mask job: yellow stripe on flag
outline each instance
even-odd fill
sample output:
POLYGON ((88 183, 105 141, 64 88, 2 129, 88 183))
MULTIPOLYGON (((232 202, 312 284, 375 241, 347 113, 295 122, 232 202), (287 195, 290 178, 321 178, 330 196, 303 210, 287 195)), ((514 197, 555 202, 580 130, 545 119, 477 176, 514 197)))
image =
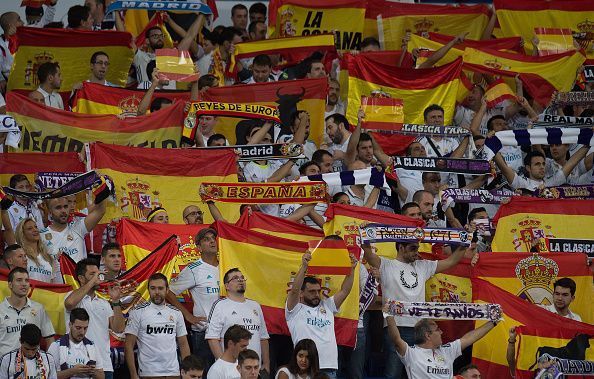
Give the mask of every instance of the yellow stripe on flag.
POLYGON ((309 247, 311 252, 312 258, 309 263, 307 272, 310 274, 321 274, 344 275, 348 275, 351 271, 351 264, 348 251, 343 240, 322 240, 320 241, 309 241, 309 247))

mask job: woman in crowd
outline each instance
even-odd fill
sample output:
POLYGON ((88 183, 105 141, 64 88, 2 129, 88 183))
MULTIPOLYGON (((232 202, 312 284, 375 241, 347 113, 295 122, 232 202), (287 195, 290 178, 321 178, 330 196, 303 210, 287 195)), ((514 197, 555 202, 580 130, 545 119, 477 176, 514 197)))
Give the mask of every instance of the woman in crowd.
POLYGON ((51 283, 62 281, 56 281, 56 274, 58 271, 56 268, 56 261, 47 251, 46 245, 40 240, 40 234, 35 221, 31 218, 24 218, 17 226, 15 232, 16 243, 22 246, 27 256, 28 263, 27 268, 30 279, 51 283))
POLYGON ((318 352, 314 341, 310 339, 303 339, 296 344, 295 348, 290 361, 287 365, 280 368, 277 373, 275 379, 312 379, 319 371, 319 365, 318 352))

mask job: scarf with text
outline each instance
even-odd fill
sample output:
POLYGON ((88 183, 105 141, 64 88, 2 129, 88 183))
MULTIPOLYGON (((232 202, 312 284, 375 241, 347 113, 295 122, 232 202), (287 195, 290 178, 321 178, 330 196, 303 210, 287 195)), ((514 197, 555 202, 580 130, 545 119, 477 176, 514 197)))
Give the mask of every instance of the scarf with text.
POLYGON ((327 192, 326 183, 320 182, 300 182, 278 183, 205 183, 200 184, 199 194, 203 202, 209 201, 230 203, 253 204, 305 204, 322 202, 326 202, 327 196, 327 192))
POLYGON ((594 199, 594 185, 575 185, 569 186, 548 187, 538 189, 533 193, 537 197, 551 199, 594 199))
POLYGON ((396 124, 398 128, 390 130, 366 128, 367 131, 377 132, 383 134, 399 134, 408 135, 431 136, 449 137, 454 138, 463 137, 472 133, 467 129, 462 127, 448 126, 441 126, 418 124, 396 124))
POLYGON ((308 181, 323 181, 329 186, 339 186, 362 185, 370 185, 385 190, 387 195, 391 195, 391 189, 387 182, 384 171, 380 170, 374 167, 350 171, 333 172, 329 173, 302 177, 298 180, 299 182, 308 181))
POLYGON ((535 378, 538 379, 553 379, 562 378, 565 376, 590 376, 594 375, 594 361, 566 359, 555 357, 548 354, 544 354, 539 357, 539 365, 549 366, 541 369, 535 378))
POLYGON ((544 114, 540 114, 536 123, 533 123, 533 127, 540 127, 538 128, 547 127, 590 127, 594 126, 594 117, 581 117, 567 116, 544 114))
POLYGON ((21 132, 15 120, 11 116, 5 115, 0 115, 0 133, 7 133, 6 139, 4 145, 10 146, 14 148, 18 148, 18 145, 21 139, 21 132))
POLYGON ((594 91, 587 92, 585 91, 574 91, 570 92, 557 92, 552 95, 551 105, 561 106, 570 105, 590 105, 594 104, 594 91))
POLYGON ((475 175, 483 175, 491 172, 491 168, 490 164, 487 160, 471 159, 461 159, 441 157, 407 157, 393 156, 393 167, 408 170, 428 172, 444 172, 475 175))
POLYGON ((386 303, 387 313, 394 316, 401 317, 429 318, 433 319, 456 320, 486 320, 496 322, 500 320, 502 316, 501 306, 497 304, 454 303, 432 302, 405 302, 387 299, 386 303))
POLYGON ((119 0, 111 3, 105 12, 106 15, 119 10, 136 10, 159 11, 178 11, 200 13, 207 15, 212 15, 213 13, 209 6, 203 3, 199 0, 186 0, 182 2, 166 1, 153 1, 131 0, 119 0))
POLYGON ((216 149, 232 149, 238 156, 240 161, 267 160, 286 159, 293 158, 297 159, 304 158, 304 152, 303 145, 289 142, 289 143, 268 144, 248 145, 218 146, 214 146, 203 148, 195 148, 198 149, 207 149, 211 150, 216 149))
POLYGON ((494 204, 499 204, 503 201, 509 200, 514 193, 513 191, 505 189, 496 189, 492 190, 480 189, 451 188, 441 191, 440 192, 442 207, 444 211, 455 203, 471 203, 494 204))
POLYGON ((462 229, 438 228, 405 227, 382 224, 369 224, 360 228, 361 239, 363 243, 374 243, 397 242, 410 243, 414 242, 419 243, 438 243, 443 244, 469 246, 471 242, 468 232, 462 229))

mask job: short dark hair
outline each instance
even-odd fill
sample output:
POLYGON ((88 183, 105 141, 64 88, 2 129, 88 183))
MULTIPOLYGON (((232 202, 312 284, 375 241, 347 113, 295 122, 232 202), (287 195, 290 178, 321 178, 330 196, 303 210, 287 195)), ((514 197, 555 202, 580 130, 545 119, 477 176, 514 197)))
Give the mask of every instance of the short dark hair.
POLYGON ((70 323, 74 323, 77 320, 85 321, 89 321, 90 318, 88 312, 83 308, 75 308, 70 311, 70 314, 69 319, 70 323))
POLYGON ((468 222, 470 222, 475 219, 476 219, 476 215, 480 212, 486 212, 486 209, 483 207, 479 207, 472 209, 468 214, 468 218, 467 216, 468 222))
POLYGON ((415 202, 411 201, 403 205, 401 209, 401 214, 402 214, 406 213, 404 212, 411 208, 420 208, 420 206, 415 202))
POLYGON ((215 133, 208 138, 207 142, 207 146, 211 146, 214 141, 221 140, 221 139, 225 141, 226 141, 226 137, 223 134, 215 133))
POLYGON ((236 11, 239 10, 245 10, 247 13, 248 9, 245 5, 241 4, 237 4, 232 7, 231 12, 232 17, 233 17, 236 11))
POLYGON ((362 132, 361 131, 359 140, 357 144, 357 150, 362 142, 372 141, 372 140, 371 136, 367 133, 366 132, 362 132))
POLYGON ((323 63, 321 59, 311 58, 310 57, 307 61, 305 73, 310 73, 312 68, 315 63, 323 63))
POLYGON ((90 63, 92 64, 96 63, 96 58, 101 55, 106 56, 109 60, 109 56, 106 52, 102 51, 98 51, 92 54, 94 55, 91 56, 90 63))
POLYGON ((337 192, 332 196, 331 203, 336 203, 340 198, 340 197, 344 196, 348 196, 348 194, 344 192, 337 192))
POLYGON ((150 284, 151 281, 162 280, 166 283, 165 284, 166 288, 169 288, 169 285, 167 277, 163 274, 158 272, 157 273, 153 273, 149 278, 147 282, 147 284, 150 284))
POLYGON ((440 106, 436 104, 432 104, 426 108, 425 109, 423 113, 424 119, 425 121, 427 118, 427 116, 430 112, 435 111, 437 110, 443 112, 441 113, 445 113, 443 108, 440 106))
POLYGON ((315 166, 319 168, 318 169, 320 168, 318 164, 317 163, 312 161, 308 161, 299 167, 299 172, 301 175, 305 175, 306 170, 311 166, 315 166))
POLYGON ((31 346, 39 346, 42 336, 41 330, 37 325, 33 324, 27 324, 22 327, 20 334, 20 342, 25 343, 31 346))
POLYGON ((312 155, 312 156, 311 160, 319 165, 323 162, 323 157, 326 155, 332 157, 332 155, 328 150, 322 149, 317 149, 312 155))
POLYGON ((254 14, 254 13, 267 15, 267 9, 266 5, 260 2, 259 2, 252 4, 249 9, 249 14, 254 14))
POLYGON ((301 290, 304 290, 306 288, 306 284, 319 285, 321 285, 320 284, 319 280, 314 277, 310 276, 306 276, 303 281, 301 288, 301 290))
POLYGON ((363 49, 366 47, 371 46, 378 46, 376 47, 380 48, 380 42, 374 37, 367 37, 363 39, 360 44, 360 48, 363 49))
POLYGON ((243 326, 235 324, 230 327, 227 330, 224 335, 224 348, 226 349, 228 346, 228 342, 231 341, 237 343, 245 339, 250 340, 253 334, 243 327, 243 326))
POLYGON ((75 273, 77 281, 79 281, 78 277, 80 276, 84 276, 86 274, 88 265, 89 266, 95 266, 99 269, 99 265, 98 262, 94 259, 90 258, 86 258, 81 260, 76 264, 75 273))
POLYGON ((40 84, 45 83, 49 76, 52 75, 56 75, 60 67, 58 62, 46 62, 42 64, 41 64, 38 69, 37 74, 39 81, 40 84))
POLYGON ((101 256, 104 257, 105 257, 108 251, 111 250, 120 250, 120 246, 118 243, 114 242, 108 242, 102 247, 101 256))
POLYGON ((533 150, 528 152, 523 161, 524 166, 531 166, 532 162, 532 159, 536 157, 541 157, 546 160, 546 159, 545 155, 541 152, 539 151, 533 150))
POLYGON ((221 44, 226 41, 227 42, 231 42, 235 36, 237 36, 242 37, 242 33, 238 28, 232 27, 225 27, 221 33, 220 38, 220 42, 221 44))
POLYGON ((76 5, 69 8, 67 16, 68 24, 69 28, 77 28, 81 26, 82 22, 87 20, 90 15, 90 8, 86 6, 82 5, 76 5))
POLYGON ((325 121, 332 120, 332 122, 336 123, 337 125, 341 123, 343 124, 346 130, 350 130, 350 124, 347 118, 343 115, 339 113, 335 113, 326 117, 325 121))
POLYGON ((479 370, 479 369, 476 365, 472 364, 467 364, 460 369, 459 374, 460 375, 461 375, 472 369, 474 369, 479 370))
POLYGON ((7 255, 11 255, 14 252, 19 249, 22 249, 22 246, 16 243, 14 244, 9 245, 4 249, 4 253, 3 256, 5 260, 7 257, 7 255))
POLYGON ((254 57, 252 65, 265 66, 272 67, 272 61, 270 57, 266 54, 260 54, 254 57))
POLYGON ((239 268, 235 267, 230 269, 224 274, 223 282, 226 283, 228 283, 229 279, 228 278, 232 273, 237 272, 241 272, 241 270, 239 268))
POLYGON ((569 288, 572 296, 575 296, 576 289, 577 287, 575 282, 572 278, 564 277, 554 282, 553 288, 557 287, 557 286, 565 288, 569 288))
POLYGON ((18 273, 25 274, 29 275, 28 271, 25 269, 21 267, 14 267, 9 273, 8 278, 8 282, 10 283, 14 280, 14 276, 18 273))
POLYGON ((153 26, 146 30, 145 34, 145 38, 148 39, 150 38, 151 31, 156 30, 160 30, 158 31, 162 32, 162 30, 160 26, 153 26))
POLYGON ((172 103, 172 100, 162 97, 157 97, 151 102, 150 107, 150 111, 151 113, 159 110, 162 109, 163 105, 172 103))
POLYGON ((11 188, 15 188, 18 183, 25 180, 29 181, 29 180, 26 175, 22 174, 16 174, 12 176, 11 177, 9 181, 9 185, 11 188))
POLYGON ((193 370, 203 371, 205 369, 205 365, 202 359, 194 355, 190 355, 186 357, 181 361, 180 369, 185 372, 187 372, 193 370))
POLYGON ((245 360, 251 359, 256 360, 259 362, 260 360, 258 353, 253 350, 249 349, 248 349, 241 351, 238 356, 238 365, 242 365, 245 360))
POLYGON ((252 21, 248 26, 248 33, 255 33, 256 31, 257 25, 260 23, 264 24, 266 27, 266 25, 264 22, 260 21, 252 21))
POLYGON ((491 131, 492 129, 492 125, 493 121, 498 120, 498 119, 505 120, 505 117, 502 115, 493 115, 487 122, 487 127, 488 131, 491 131))
POLYGON ((213 87, 215 82, 218 80, 217 77, 211 74, 206 74, 202 76, 201 76, 198 81, 198 89, 200 90, 206 87, 213 87))

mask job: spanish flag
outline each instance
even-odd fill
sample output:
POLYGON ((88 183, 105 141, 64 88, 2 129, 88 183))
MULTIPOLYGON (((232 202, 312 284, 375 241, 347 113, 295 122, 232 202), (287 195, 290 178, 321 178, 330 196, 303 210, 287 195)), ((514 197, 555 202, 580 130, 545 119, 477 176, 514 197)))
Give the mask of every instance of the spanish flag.
POLYGON ((458 60, 442 67, 426 69, 416 69, 399 68, 378 64, 373 64, 363 55, 357 55, 345 54, 341 66, 348 70, 348 87, 340 90, 348 94, 348 100, 347 117, 351 123, 356 124, 358 110, 363 96, 372 96, 376 94, 387 97, 402 99, 405 112, 404 122, 420 124, 424 124, 423 112, 426 107, 433 104, 439 104, 445 109, 445 124, 448 125, 454 114, 460 74, 462 67, 462 61, 458 60))
MULTIPOLYGON (((92 114, 94 115, 107 114, 117 115, 121 117, 136 117, 138 106, 146 91, 140 90, 135 90, 111 87, 89 82, 84 82, 82 88, 75 92, 72 111, 77 113, 92 114)), ((177 99, 184 101, 189 101, 190 97, 190 92, 168 91, 159 91, 152 98, 167 98, 173 102, 177 99)))
POLYGON ((351 264, 348 251, 345 242, 342 240, 321 240, 319 241, 309 241, 308 245, 311 252, 312 258, 309 263, 307 272, 310 274, 319 275, 348 275, 351 270, 351 264))
MULTIPOLYGON (((198 189, 201 183, 206 181, 223 182, 237 182, 235 154, 228 150, 164 149, 140 148, 97 143, 90 146, 91 159, 90 166, 111 177, 114 182, 118 207, 110 203, 102 222, 107 223, 116 218, 126 217, 134 220, 145 221, 149 212, 156 207, 162 207, 167 210, 170 223, 175 224, 183 224, 182 211, 189 205, 197 205, 204 213, 204 222, 213 222, 207 206, 199 201, 198 189)), ((235 221, 239 215, 237 205, 221 204, 221 211, 226 219, 235 221)))
POLYGON ((580 52, 574 51, 540 57, 535 57, 519 54, 495 51, 496 50, 466 48, 464 55, 464 68, 479 73, 512 77, 519 74, 526 90, 540 104, 545 105, 549 103, 552 93, 556 91, 566 92, 571 90, 577 75, 577 71, 586 59, 580 52))
MULTIPOLYGON (((509 337, 509 331, 511 327, 517 327, 518 334, 516 345, 516 378, 528 379, 534 377, 534 372, 528 370, 535 362, 538 347, 548 346, 556 348, 566 346, 572 338, 579 334, 594 335, 594 326, 567 319, 545 310, 485 280, 473 277, 472 281, 474 302, 496 303, 501 305, 503 312, 503 320, 488 334, 473 345, 472 354, 472 362, 478 366, 483 376, 488 379, 510 378, 510 374, 506 356, 505 342, 509 337)), ((586 351, 586 360, 594 360, 594 350, 590 347, 586 351)), ((589 295, 591 300, 592 294, 590 277, 589 295)), ((545 273, 534 272, 534 278, 545 273)), ((564 267, 565 273, 560 275, 568 274, 567 270, 572 268, 564 267)), ((582 254, 582 267, 586 258, 582 254)), ((548 293, 551 289, 547 288, 543 290, 548 293)), ((481 255, 480 264, 485 255, 481 255)), ((578 283, 578 294, 581 289, 578 283)), ((483 322, 477 322, 477 326, 483 322)))
MULTIPOLYGON (((225 272, 232 268, 236 267, 240 269, 248 280, 246 296, 259 303, 262 307, 268 331, 272 334, 278 334, 289 335, 284 312, 287 293, 300 266, 302 257, 308 247, 307 243, 278 237, 245 229, 222 222, 216 222, 216 228, 218 232, 221 281, 225 272)), ((359 285, 354 285, 336 317, 335 322, 336 339, 339 345, 354 346, 359 315, 359 285)), ((323 296, 328 297, 333 295, 340 289, 344 276, 323 274, 315 277, 321 282, 323 296)), ((359 269, 355 269, 355 283, 358 283, 359 269)), ((223 296, 225 291, 221 288, 223 296)))
POLYGON ((0 185, 5 186, 9 186, 10 177, 17 174, 25 174, 31 183, 35 183, 37 173, 82 173, 86 172, 84 164, 80 160, 78 154, 73 152, 67 152, 63 153, 6 153, 2 154, 2 159, 0 159, 0 185))
POLYGON ((160 49, 156 50, 156 66, 159 71, 159 75, 162 79, 180 82, 193 82, 198 80, 199 74, 195 72, 195 66, 190 56, 189 51, 180 51, 174 48, 170 48, 168 49, 160 49))
POLYGON ((321 240, 324 236, 323 232, 317 229, 279 217, 268 215, 262 212, 254 212, 250 213, 246 211, 241 216, 235 225, 242 228, 270 235, 298 241, 307 242, 313 240, 321 240))
POLYGON ((324 53, 326 61, 330 61, 337 57, 334 34, 328 33, 326 34, 301 36, 281 38, 275 38, 258 41, 245 42, 236 44, 235 49, 227 68, 229 75, 235 75, 237 72, 236 62, 242 59, 252 58, 261 54, 271 55, 278 54, 282 57, 279 66, 292 66, 297 64, 316 52, 324 53))
POLYGON ((366 4, 366 0, 330 0, 318 3, 307 0, 272 0, 269 4, 269 13, 268 30, 270 36, 279 38, 300 36, 317 35, 337 31, 336 38, 336 48, 343 51, 354 50, 359 50, 363 31, 366 4))
POLYGON ((171 106, 149 115, 124 119, 111 115, 87 115, 54 109, 32 101, 22 95, 12 92, 7 94, 7 112, 23 127, 23 137, 20 148, 24 151, 49 152, 82 151, 84 143, 97 141, 121 145, 158 147, 162 148, 177 147, 180 142, 184 115, 184 102, 176 102, 171 106))
MULTIPOLYGON (((420 227, 424 225, 423 221, 391 213, 360 207, 347 205, 335 204, 330 204, 325 214, 327 220, 324 226, 324 231, 327 236, 332 235, 337 235, 343 238, 348 248, 356 245, 360 245, 359 236, 359 226, 364 223, 379 223, 409 227, 416 226, 420 227)), ((383 256, 390 258, 395 258, 396 254, 395 244, 385 243, 375 245, 378 249, 377 254, 383 256)))
MULTIPOLYGON (((328 90, 328 82, 326 78, 308 79, 240 85, 224 87, 210 88, 203 94, 200 100, 227 103, 247 103, 265 105, 278 107, 280 118, 286 131, 289 127, 291 114, 298 110, 303 110, 309 113, 311 126, 309 139, 318 144, 322 142, 324 131, 324 121, 325 107, 328 90)), ((224 134, 230 144, 245 144, 245 135, 247 127, 239 125, 236 118, 218 117, 214 132, 224 134)))
POLYGON ((87 80, 90 74, 90 59, 94 52, 105 51, 110 56, 110 65, 107 73, 106 80, 119 86, 125 86, 133 56, 131 35, 125 32, 109 31, 81 31, 70 29, 55 29, 22 27, 17 30, 17 43, 18 49, 14 58, 13 68, 8 83, 8 90, 34 90, 39 86, 37 71, 40 65, 47 62, 59 62, 62 79, 60 91, 67 93, 71 91, 74 84, 87 80))
MULTIPOLYGON (((34 280, 30 280, 31 289, 28 296, 32 300, 37 302, 43 305, 51 321, 57 335, 62 335, 66 333, 65 329, 64 306, 65 295, 73 289, 70 285, 54 284, 46 283, 34 280)), ((11 294, 8 284, 8 277, 9 271, 5 269, 0 269, 0 297, 4 299, 11 294)))
POLYGON ((543 56, 557 54, 572 50, 575 50, 573 39, 572 30, 568 28, 544 28, 535 28, 534 32, 539 41, 538 48, 538 55, 543 56))
POLYGON ((494 252, 530 252, 535 239, 549 239, 553 238, 594 240, 594 202, 590 200, 556 199, 540 199, 525 197, 512 197, 510 202, 501 206, 493 221, 497 226, 496 232, 493 241, 492 247, 494 252))
POLYGON ((404 123, 404 112, 402 100, 388 97, 372 97, 362 96, 361 101, 361 107, 365 113, 365 118, 362 123, 362 128, 366 129, 383 130, 391 130, 396 129, 398 125, 404 123))
MULTIPOLYGON (((499 37, 522 36, 532 52, 531 42, 535 28, 546 28, 569 29, 577 33, 591 33, 594 25, 594 3, 590 1, 551 1, 529 0, 520 1, 510 0, 494 0, 494 4, 500 29, 499 37)), ((591 35, 579 41, 580 47, 584 49, 589 59, 594 59, 594 46, 591 41, 591 35)))
MULTIPOLYGON (((162 273, 169 279, 173 278, 174 264, 178 251, 177 236, 171 235, 151 252, 135 265, 115 278, 122 288, 122 310, 125 314, 136 305, 143 302, 151 300, 148 290, 148 279, 154 273, 162 273)), ((62 254, 60 258, 60 263, 64 282, 75 289, 80 286, 76 278, 75 273, 76 263, 66 254, 62 254)), ((114 283, 108 281, 101 283, 97 294, 103 298, 109 300, 108 288, 114 283)))
POLYGON ((487 88, 485 94, 486 99, 488 108, 493 108, 494 106, 507 99, 516 100, 516 95, 512 89, 507 85, 503 79, 499 78, 491 83, 487 88))
POLYGON ((394 50, 401 48, 403 36, 408 31, 418 35, 425 35, 429 32, 436 32, 453 36, 469 31, 467 38, 476 40, 480 39, 489 19, 489 9, 485 4, 470 6, 437 5, 419 4, 395 3, 384 1, 385 6, 377 18, 379 39, 383 44, 383 49, 394 50))
POLYGON ((178 253, 176 257, 173 272, 174 276, 178 274, 187 265, 199 259, 200 256, 195 239, 198 232, 209 226, 206 224, 161 224, 142 222, 133 220, 126 218, 122 218, 117 225, 117 241, 121 247, 123 255, 122 260, 122 269, 133 267, 148 255, 171 235, 178 235, 178 253))

